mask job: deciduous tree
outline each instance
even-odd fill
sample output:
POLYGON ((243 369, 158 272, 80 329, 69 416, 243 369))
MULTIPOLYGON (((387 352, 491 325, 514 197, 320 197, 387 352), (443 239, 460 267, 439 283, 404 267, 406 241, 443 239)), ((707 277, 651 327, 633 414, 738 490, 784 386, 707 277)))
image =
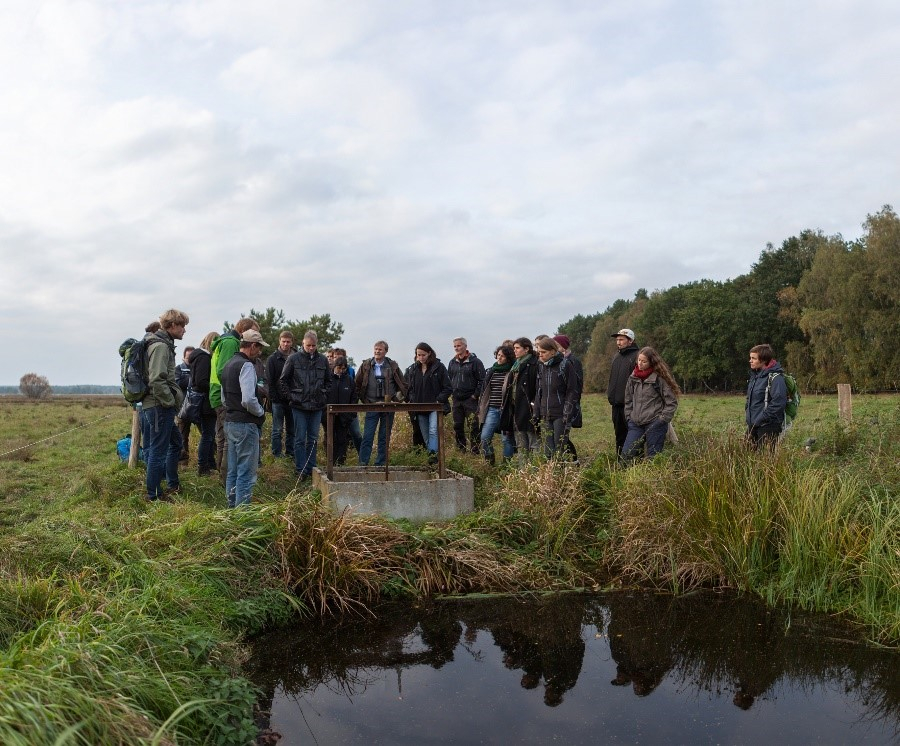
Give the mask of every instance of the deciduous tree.
POLYGON ((39 399, 46 398, 52 395, 52 388, 47 378, 32 372, 26 374, 21 377, 19 385, 19 389, 22 394, 28 398, 33 399, 39 399))

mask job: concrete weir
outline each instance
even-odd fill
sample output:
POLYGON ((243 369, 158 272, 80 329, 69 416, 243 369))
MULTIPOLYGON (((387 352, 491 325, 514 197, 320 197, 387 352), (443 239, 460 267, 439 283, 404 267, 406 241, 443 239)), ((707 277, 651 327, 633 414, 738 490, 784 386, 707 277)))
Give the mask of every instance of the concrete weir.
POLYGON ((386 475, 385 468, 369 467, 333 467, 331 476, 319 469, 314 469, 312 477, 313 487, 319 490, 334 512, 339 513, 348 507, 355 513, 384 515, 395 518, 405 518, 416 521, 433 521, 450 520, 474 509, 474 483, 472 478, 445 469, 446 477, 440 479, 434 471, 417 467, 392 466, 386 475))

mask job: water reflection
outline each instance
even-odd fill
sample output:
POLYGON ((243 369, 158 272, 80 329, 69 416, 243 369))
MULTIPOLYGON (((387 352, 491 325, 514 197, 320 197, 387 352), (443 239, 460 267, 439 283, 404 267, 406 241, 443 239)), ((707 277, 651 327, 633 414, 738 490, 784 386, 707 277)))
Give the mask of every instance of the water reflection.
POLYGON ((783 743, 840 743, 863 738, 869 743, 900 743, 900 656, 894 651, 876 650, 842 638, 845 634, 819 617, 792 617, 730 594, 700 593, 678 598, 650 594, 624 593, 599 596, 562 596, 529 603, 514 600, 441 603, 427 608, 380 611, 377 620, 358 620, 270 635, 257 641, 248 673, 266 694, 260 708, 271 715, 271 727, 285 738, 278 743, 539 743, 553 738, 568 743, 596 743, 599 727, 606 741, 755 743, 764 738, 783 743))

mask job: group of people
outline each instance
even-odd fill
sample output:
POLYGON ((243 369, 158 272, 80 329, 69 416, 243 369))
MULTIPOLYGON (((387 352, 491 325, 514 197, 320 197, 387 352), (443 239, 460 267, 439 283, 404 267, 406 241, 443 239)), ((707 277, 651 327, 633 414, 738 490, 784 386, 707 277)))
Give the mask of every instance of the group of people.
MULTIPOLYGON (((494 435, 500 434, 503 458, 558 457, 578 462, 577 450, 570 437, 571 429, 582 426, 583 369, 565 334, 505 340, 494 351, 494 363, 487 368, 461 337, 453 340, 454 355, 446 367, 426 341, 416 345, 414 362, 401 372, 399 364, 387 356, 388 342, 375 341, 372 354, 355 371, 342 347, 319 353, 317 333, 308 330, 297 347, 292 331, 283 330, 273 351, 263 364, 262 351, 270 347, 253 318, 243 318, 222 335, 210 331, 196 348, 185 348, 181 365, 175 366, 175 340, 182 340, 189 318, 173 308, 147 329, 148 351, 149 392, 142 403, 141 422, 147 472, 147 501, 168 500, 179 490, 178 461, 186 459, 190 422, 177 419, 187 389, 203 396, 194 420, 201 432, 197 455, 199 476, 220 472, 230 508, 250 502, 260 460, 261 433, 267 409, 272 416, 271 449, 273 456, 292 458, 298 478, 308 479, 316 465, 316 452, 324 412, 328 404, 374 404, 388 402, 436 404, 452 417, 457 448, 481 454, 491 465, 495 463, 494 435)), ((607 395, 611 406, 617 454, 625 462, 658 454, 663 448, 682 394, 668 366, 652 347, 637 347, 633 330, 623 328, 614 334, 617 350, 611 366, 607 395)), ((768 344, 751 349, 751 377, 747 399, 747 432, 754 443, 768 442, 780 433, 778 406, 783 414, 786 398, 784 384, 768 374, 780 369, 768 344)), ((343 464, 351 441, 361 466, 368 466, 375 449, 375 467, 385 465, 395 414, 378 409, 364 412, 362 431, 356 413, 344 412, 333 418, 334 463, 343 464)), ((438 413, 411 413, 414 440, 436 461, 438 446, 438 413)))

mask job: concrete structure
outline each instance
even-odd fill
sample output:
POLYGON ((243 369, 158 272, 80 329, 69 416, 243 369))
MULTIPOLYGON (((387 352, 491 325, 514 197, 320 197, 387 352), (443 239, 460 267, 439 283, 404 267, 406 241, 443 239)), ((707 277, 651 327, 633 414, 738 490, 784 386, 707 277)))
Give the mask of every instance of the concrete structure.
POLYGON ((472 478, 447 470, 447 477, 441 479, 425 468, 392 466, 386 475, 385 468, 363 467, 333 467, 333 475, 330 479, 326 472, 317 468, 312 472, 313 487, 321 492, 333 512, 339 513, 348 507, 355 513, 384 515, 395 518, 405 518, 416 521, 433 521, 450 520, 474 509, 474 482, 472 478))

